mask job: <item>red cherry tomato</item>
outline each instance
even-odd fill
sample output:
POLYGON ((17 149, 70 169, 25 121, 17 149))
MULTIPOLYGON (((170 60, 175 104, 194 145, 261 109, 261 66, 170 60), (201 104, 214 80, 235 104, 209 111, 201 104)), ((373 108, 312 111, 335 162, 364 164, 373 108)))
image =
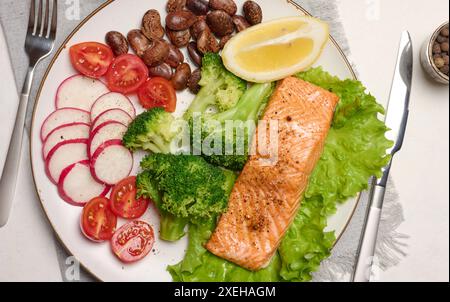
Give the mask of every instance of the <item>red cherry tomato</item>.
POLYGON ((83 234, 89 239, 98 242, 107 240, 111 239, 115 231, 117 224, 117 218, 111 210, 110 207, 110 202, 107 198, 101 197, 97 197, 88 202, 83 209, 81 219, 81 227, 83 234))
POLYGON ((133 219, 141 217, 145 212, 148 207, 149 203, 147 199, 142 198, 136 199, 136 176, 131 176, 120 181, 113 189, 111 196, 111 208, 114 213, 118 216, 127 219, 133 219))
POLYGON ((129 54, 125 54, 116 58, 110 66, 106 75, 106 79, 108 87, 111 91, 125 94, 129 94, 137 91, 140 86, 145 82, 148 77, 148 69, 141 59, 135 55, 129 54))
POLYGON ((94 42, 85 42, 72 46, 69 51, 70 55, 71 62, 73 66, 76 70, 82 74, 92 78, 99 78, 104 75, 105 75, 114 58, 112 50, 106 45, 100 43, 94 42))
POLYGON ((130 263, 138 261, 144 258, 149 253, 153 246, 154 242, 154 232, 152 227, 148 223, 140 221, 133 221, 118 229, 111 240, 111 246, 114 253, 123 263, 130 263))
POLYGON ((164 108, 168 112, 175 112, 177 99, 175 90, 172 85, 169 81, 163 78, 159 77, 155 77, 148 80, 139 88, 138 93, 139 100, 141 105, 146 109, 150 109, 156 107, 160 107, 164 108))

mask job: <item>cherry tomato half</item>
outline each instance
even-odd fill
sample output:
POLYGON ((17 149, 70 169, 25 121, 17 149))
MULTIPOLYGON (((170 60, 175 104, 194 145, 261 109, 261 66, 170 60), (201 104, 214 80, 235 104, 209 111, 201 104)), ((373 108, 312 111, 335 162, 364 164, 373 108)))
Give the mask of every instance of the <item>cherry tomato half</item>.
POLYGON ((129 94, 137 91, 140 86, 145 82, 148 77, 148 68, 140 58, 135 55, 129 54, 125 54, 116 58, 110 66, 108 71, 106 75, 106 79, 108 87, 111 91, 125 94, 129 94))
POLYGON ((94 42, 85 42, 72 46, 69 51, 70 55, 71 62, 73 66, 76 70, 82 74, 92 78, 99 78, 104 75, 105 75, 114 58, 112 50, 106 45, 100 43, 94 42))
POLYGON ((137 191, 136 186, 136 176, 132 176, 124 179, 115 185, 111 194, 111 208, 114 213, 118 216, 127 219, 133 219, 141 217, 145 212, 148 208, 149 202, 147 199, 143 198, 136 199, 136 195, 137 191))
POLYGON ((155 77, 148 80, 140 87, 138 91, 138 95, 141 105, 146 109, 150 109, 156 107, 160 107, 164 108, 168 112, 175 112, 177 99, 175 90, 171 83, 167 80, 161 77, 155 77))
POLYGON ((83 209, 81 219, 81 228, 84 235, 89 239, 96 242, 99 242, 111 239, 115 231, 117 224, 117 218, 110 208, 110 202, 107 198, 101 197, 97 197, 88 202, 83 209))
POLYGON ((132 221, 118 229, 111 240, 111 246, 114 253, 123 263, 130 263, 138 261, 144 258, 149 253, 153 246, 154 242, 154 232, 152 227, 148 223, 140 221, 132 221))

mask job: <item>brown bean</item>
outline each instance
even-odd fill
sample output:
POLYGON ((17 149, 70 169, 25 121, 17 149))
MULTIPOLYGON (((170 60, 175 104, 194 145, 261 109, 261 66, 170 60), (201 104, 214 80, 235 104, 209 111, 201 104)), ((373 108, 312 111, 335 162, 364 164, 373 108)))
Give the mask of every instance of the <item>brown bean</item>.
POLYGON ((189 29, 196 20, 196 17, 192 12, 188 11, 178 11, 170 13, 169 13, 166 18, 166 25, 169 29, 177 31, 185 30, 189 29))
POLYGON ((106 43, 110 46, 115 56, 119 56, 128 53, 129 47, 128 43, 126 39, 120 32, 115 31, 111 31, 106 34, 106 35, 105 39, 106 43))
POLYGON ((190 31, 191 35, 194 40, 197 40, 202 32, 206 29, 210 29, 209 28, 206 22, 206 18, 200 18, 191 26, 190 31))
POLYGON ((187 86, 189 79, 191 75, 191 69, 189 65, 190 64, 184 63, 178 66, 175 73, 172 78, 171 81, 175 89, 175 90, 179 91, 184 90, 187 86))
POLYGON ((166 27, 166 32, 169 39, 172 43, 174 45, 179 48, 185 47, 189 43, 191 36, 189 29, 185 30, 178 31, 174 31, 167 28, 166 27))
POLYGON ((225 45, 232 37, 232 35, 228 35, 223 37, 222 37, 219 42, 219 48, 222 49, 223 49, 225 45))
POLYGON ((127 36, 128 41, 132 49, 136 54, 137 56, 142 57, 144 53, 150 45, 151 44, 150 42, 140 30, 136 29, 130 31, 127 36))
POLYGON ((202 54, 197 48, 197 44, 194 42, 190 42, 187 48, 188 50, 189 55, 192 61, 195 65, 200 66, 202 65, 202 54))
POLYGON ((162 77, 170 81, 171 80, 173 75, 173 71, 170 65, 166 63, 162 63, 162 64, 153 67, 149 67, 149 75, 152 77, 162 77))
POLYGON ((206 20, 208 25, 213 33, 217 35, 218 37, 222 37, 230 34, 233 33, 234 29, 234 24, 232 18, 225 12, 220 10, 216 10, 207 14, 206 20))
POLYGON ((186 0, 168 0, 166 7, 167 14, 168 13, 170 13, 178 11, 184 10, 186 6, 186 0))
POLYGON ((208 13, 209 9, 208 1, 204 0, 187 0, 186 3, 186 7, 197 16, 205 15, 208 13))
POLYGON ((201 87, 199 84, 199 83, 201 79, 201 71, 200 69, 196 69, 191 75, 189 79, 188 84, 189 89, 192 93, 197 94, 201 88, 201 87))
POLYGON ((244 15, 247 20, 251 25, 255 25, 261 23, 263 18, 262 11, 261 7, 255 2, 253 1, 246 1, 243 6, 244 15))
POLYGON ((175 46, 173 44, 169 44, 169 55, 166 61, 165 62, 172 67, 175 68, 184 61, 184 56, 182 52, 175 46))
POLYGON ((240 32, 250 27, 251 26, 245 18, 246 17, 244 17, 240 15, 237 15, 233 16, 233 22, 235 25, 237 32, 240 32))
POLYGON ((235 2, 232 0, 210 0, 209 3, 210 8, 214 10, 221 10, 225 11, 228 15, 232 16, 236 14, 237 10, 237 6, 235 2))
POLYGON ((161 18, 159 12, 156 10, 152 9, 152 10, 147 11, 142 20, 142 25, 141 30, 142 32, 147 38, 152 39, 158 39, 163 38, 163 37, 165 33, 164 29, 161 24, 161 18))
POLYGON ((220 50, 219 45, 216 39, 212 33, 210 29, 205 29, 201 34, 197 41, 197 49, 203 54, 210 52, 216 53, 220 50))
POLYGON ((166 42, 162 40, 158 40, 154 39, 155 40, 151 40, 150 45, 145 51, 142 58, 145 64, 151 67, 154 67, 159 65, 166 61, 169 55, 169 44, 166 42))

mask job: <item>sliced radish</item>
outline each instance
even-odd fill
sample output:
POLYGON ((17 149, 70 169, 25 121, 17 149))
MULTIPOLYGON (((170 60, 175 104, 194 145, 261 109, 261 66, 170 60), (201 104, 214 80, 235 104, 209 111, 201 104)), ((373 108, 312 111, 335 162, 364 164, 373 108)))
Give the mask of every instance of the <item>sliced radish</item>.
POLYGON ((91 161, 91 172, 95 179, 100 182, 109 185, 114 185, 129 175, 133 167, 133 157, 131 152, 123 146, 120 140, 112 140, 106 142, 96 150, 91 161))
POLYGON ((63 125, 53 130, 47 137, 43 145, 43 149, 42 149, 44 161, 46 158, 50 151, 58 144, 65 141, 77 139, 89 139, 90 131, 90 125, 85 123, 70 123, 72 124, 63 125))
POLYGON ((124 135, 127 130, 126 126, 118 122, 114 121, 108 121, 98 126, 91 134, 89 143, 88 148, 88 153, 91 158, 95 152, 96 152, 97 148, 107 141, 112 140, 122 140, 124 135))
POLYGON ((116 121, 121 123, 127 126, 132 122, 133 118, 127 113, 121 109, 110 109, 100 114, 92 123, 92 129, 94 130, 100 125, 105 122, 112 121, 116 121))
POLYGON ((63 125, 75 123, 83 123, 90 124, 90 113, 86 111, 75 108, 64 108, 55 111, 49 115, 42 125, 41 130, 41 140, 44 141, 51 132, 55 129, 63 125))
POLYGON ((87 146, 88 140, 84 139, 78 139, 74 140, 71 140, 60 143, 53 148, 49 153, 46 160, 46 172, 51 181, 55 184, 58 184, 59 179, 63 170, 67 167, 73 164, 81 161, 88 160, 87 150, 87 146))
POLYGON ((100 196, 106 196, 110 189, 110 187, 99 183, 92 177, 90 170, 90 162, 85 160, 71 165, 67 167, 62 171, 58 184, 58 191, 62 199, 68 203, 75 206, 83 206, 93 198, 100 196))
POLYGON ((129 114, 133 118, 135 118, 136 114, 135 108, 129 99, 124 95, 116 92, 112 92, 101 96, 96 100, 91 109, 91 121, 93 121, 102 113, 110 109, 120 109, 124 111, 129 114))
POLYGON ((101 96, 109 92, 109 91, 104 82, 81 75, 75 75, 65 80, 60 86, 57 91, 55 103, 57 109, 70 107, 73 108, 78 108, 84 110, 89 111, 96 100, 101 96))

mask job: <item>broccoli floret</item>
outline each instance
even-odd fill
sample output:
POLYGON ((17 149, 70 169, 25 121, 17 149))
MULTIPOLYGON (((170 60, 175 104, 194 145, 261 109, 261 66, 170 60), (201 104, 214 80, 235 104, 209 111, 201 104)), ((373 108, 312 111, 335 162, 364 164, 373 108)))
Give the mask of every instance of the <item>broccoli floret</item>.
MULTIPOLYGON (((207 141, 211 150, 215 150, 213 154, 206 153, 202 149, 205 160, 212 164, 236 171, 242 170, 248 159, 248 155, 252 138, 257 125, 258 120, 269 99, 272 94, 275 85, 271 83, 264 84, 255 84, 247 90, 236 105, 229 110, 214 114, 202 116, 202 134, 201 136, 202 142, 196 142, 193 136, 193 144, 194 148, 204 147, 204 142, 207 141), (227 121, 233 122, 233 131, 232 135, 226 132, 227 128, 226 125, 227 121), (217 148, 213 145, 216 143, 222 144, 217 148), (232 150, 226 146, 232 146, 232 150)), ((195 131, 192 126, 192 131, 195 131)))
POLYGON ((224 66, 220 57, 218 54, 208 53, 203 57, 202 64, 202 76, 199 85, 202 87, 190 106, 184 116, 185 120, 189 121, 192 117, 194 113, 203 113, 208 109, 212 107, 221 112, 229 109, 236 105, 236 104, 247 88, 247 83, 227 70, 224 66))
POLYGON ((152 200, 158 209, 160 213, 160 239, 168 241, 177 241, 182 238, 185 234, 185 228, 188 222, 188 220, 184 218, 179 218, 168 212, 162 209, 162 197, 158 190, 157 184, 154 180, 151 173, 148 171, 144 171, 138 175, 136 179, 137 194, 137 198, 145 197, 152 200))
POLYGON ((133 151, 140 149, 157 153, 170 153, 172 141, 180 131, 176 125, 174 117, 162 108, 153 108, 137 116, 133 122, 129 126, 122 140, 125 147, 133 151))
POLYGON ((202 157, 189 155, 157 154, 153 154, 145 157, 141 162, 141 166, 144 171, 137 179, 144 178, 149 180, 143 181, 139 181, 137 186, 140 194, 144 194, 154 200, 160 200, 159 206, 162 210, 171 214, 176 217, 189 220, 192 223, 197 223, 215 217, 226 209, 228 202, 228 198, 234 184, 236 176, 233 172, 208 164, 202 157))

